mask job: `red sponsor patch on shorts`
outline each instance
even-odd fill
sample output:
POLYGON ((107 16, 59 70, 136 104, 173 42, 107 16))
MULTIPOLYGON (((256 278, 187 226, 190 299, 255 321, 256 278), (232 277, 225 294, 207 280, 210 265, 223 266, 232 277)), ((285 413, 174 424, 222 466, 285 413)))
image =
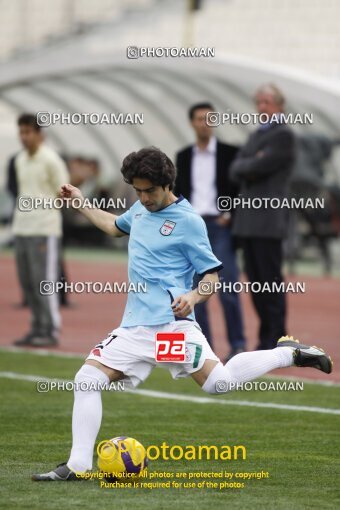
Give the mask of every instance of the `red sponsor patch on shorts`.
POLYGON ((184 333, 157 333, 156 335, 155 360, 158 362, 185 362, 185 337, 184 333))

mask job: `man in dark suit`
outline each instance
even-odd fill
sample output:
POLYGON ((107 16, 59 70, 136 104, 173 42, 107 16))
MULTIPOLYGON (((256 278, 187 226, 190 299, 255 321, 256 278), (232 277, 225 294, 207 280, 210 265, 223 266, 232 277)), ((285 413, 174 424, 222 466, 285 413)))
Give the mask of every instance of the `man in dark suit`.
MULTIPOLYGON (((257 91, 256 98, 257 111, 261 114, 265 114, 270 121, 262 125, 253 133, 232 164, 230 170, 231 178, 241 185, 240 195, 244 201, 256 198, 276 198, 280 200, 288 197, 288 182, 294 159, 294 138, 292 130, 286 124, 271 120, 280 117, 284 107, 284 98, 277 86, 269 84, 262 87, 257 91)), ((288 227, 288 210, 283 208, 262 207, 258 209, 246 208, 236 208, 233 228, 233 234, 242 239, 246 271, 250 282, 271 283, 283 283, 282 270, 283 257, 282 248, 282 240, 286 236, 288 227)), ((270 349, 276 346, 277 339, 286 334, 285 320, 286 316, 285 293, 265 291, 261 293, 252 293, 253 302, 260 319, 259 349, 270 349)))
MULTIPOLYGON (((206 114, 214 109, 210 103, 200 103, 191 107, 189 111, 189 117, 196 136, 196 143, 178 152, 176 163, 177 170, 176 193, 184 196, 205 220, 212 249, 217 258, 222 261, 224 268, 220 273, 222 281, 231 284, 238 280, 238 271, 231 233, 231 216, 229 212, 221 213, 217 207, 217 199, 221 196, 236 196, 238 187, 229 180, 228 167, 238 151, 237 147, 221 143, 213 135, 213 128, 206 124, 206 114)), ((245 350, 245 341, 242 317, 238 294, 232 291, 228 292, 218 292, 227 325, 228 336, 231 347, 230 357, 245 350)), ((195 307, 196 318, 209 343, 211 343, 211 336, 207 313, 206 302, 195 307)), ((195 283, 197 285, 199 279, 197 275, 195 283)))

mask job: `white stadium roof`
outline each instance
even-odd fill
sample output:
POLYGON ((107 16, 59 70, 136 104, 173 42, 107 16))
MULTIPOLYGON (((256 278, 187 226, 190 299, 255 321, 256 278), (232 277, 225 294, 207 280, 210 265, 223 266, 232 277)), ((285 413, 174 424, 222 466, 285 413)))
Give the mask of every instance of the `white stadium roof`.
MULTIPOLYGON (((126 113, 144 113, 144 124, 119 126, 87 125, 68 126, 57 124, 48 129, 48 136, 61 153, 82 154, 97 157, 102 163, 104 180, 114 180, 119 174, 120 160, 129 152, 146 145, 157 145, 172 156, 176 150, 192 140, 192 134, 187 119, 187 109, 193 102, 209 100, 214 104, 217 111, 254 112, 252 96, 257 86, 270 80, 280 86, 287 98, 287 111, 298 113, 314 113, 314 126, 304 127, 337 138, 340 130, 340 89, 328 82, 299 71, 272 64, 262 64, 253 60, 218 55, 214 58, 159 58, 127 59, 126 48, 131 42, 131 27, 135 27, 135 40, 140 41, 142 32, 148 33, 163 14, 163 8, 155 13, 155 19, 148 18, 148 24, 141 25, 141 14, 135 13, 129 16, 125 24, 114 23, 96 27, 87 33, 62 39, 51 45, 22 54, 0 66, 0 99, 14 115, 23 111, 126 113)), ((219 137, 242 144, 252 126, 231 125, 218 128, 219 137)), ((145 45, 153 45, 147 41, 145 45)))

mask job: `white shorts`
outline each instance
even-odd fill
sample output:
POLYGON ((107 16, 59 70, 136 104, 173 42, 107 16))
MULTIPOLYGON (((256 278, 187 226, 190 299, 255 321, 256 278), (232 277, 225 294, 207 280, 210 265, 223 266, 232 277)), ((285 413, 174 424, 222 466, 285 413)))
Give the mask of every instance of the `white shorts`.
POLYGON ((206 359, 220 361, 211 348, 197 323, 192 321, 181 320, 155 326, 120 327, 112 331, 107 338, 95 346, 87 358, 95 360, 108 367, 121 371, 126 377, 124 381, 136 387, 148 377, 155 366, 161 366, 168 369, 174 379, 185 377, 201 369, 206 359), (155 357, 155 340, 156 334, 161 332, 171 333, 176 332, 185 334, 186 358, 185 362, 156 362, 155 357))

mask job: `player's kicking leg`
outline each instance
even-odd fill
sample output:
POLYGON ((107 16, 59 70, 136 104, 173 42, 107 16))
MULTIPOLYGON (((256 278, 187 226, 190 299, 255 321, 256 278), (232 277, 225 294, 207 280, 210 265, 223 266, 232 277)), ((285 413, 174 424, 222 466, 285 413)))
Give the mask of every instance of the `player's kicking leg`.
POLYGON ((92 462, 94 445, 100 428, 102 417, 102 408, 101 393, 100 389, 91 389, 82 391, 82 385, 81 383, 85 383, 83 387, 94 388, 98 385, 103 385, 108 384, 113 381, 118 381, 124 377, 123 373, 108 367, 95 360, 87 360, 78 372, 75 377, 74 403, 72 421, 72 448, 69 460, 66 462, 57 466, 54 470, 46 473, 33 475, 31 480, 38 481, 68 481, 83 480, 75 473, 84 473, 88 470, 92 469, 92 462))
POLYGON ((286 336, 279 339, 277 343, 277 347, 271 350, 248 352, 241 353, 235 356, 225 365, 212 360, 207 359, 201 370, 192 374, 192 376, 197 383, 201 385, 203 390, 209 393, 215 394, 225 393, 238 384, 248 382, 261 376, 274 369, 294 366, 315 368, 329 374, 332 370, 332 360, 323 350, 317 347, 302 344, 297 340, 290 336, 286 336))

